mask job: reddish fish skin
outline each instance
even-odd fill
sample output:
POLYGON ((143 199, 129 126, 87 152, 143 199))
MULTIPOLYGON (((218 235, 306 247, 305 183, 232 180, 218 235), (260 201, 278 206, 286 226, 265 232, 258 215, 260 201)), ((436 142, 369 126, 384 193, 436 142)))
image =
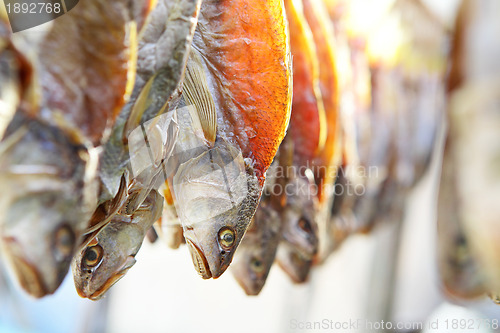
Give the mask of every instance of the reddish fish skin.
POLYGON ((327 13, 327 9, 322 1, 312 0, 303 0, 304 14, 311 30, 315 44, 320 66, 319 67, 319 82, 326 118, 326 139, 324 147, 319 154, 316 160, 315 176, 318 187, 318 198, 321 203, 325 198, 325 186, 333 184, 336 174, 335 170, 337 166, 340 152, 338 151, 339 129, 340 120, 339 109, 338 77, 336 69, 335 48, 334 42, 335 38, 333 27, 327 13))
POLYGON ((325 126, 324 121, 324 111, 321 94, 319 87, 319 69, 317 57, 311 31, 307 23, 301 8, 297 6, 297 1, 289 0, 284 0, 290 31, 290 42, 293 59, 293 83, 294 91, 292 103, 292 113, 289 130, 295 144, 296 165, 306 166, 311 166, 312 162, 324 145, 325 126))
POLYGON ((203 57, 210 75, 208 83, 217 107, 218 136, 238 145, 242 151, 244 158, 251 158, 254 170, 262 187, 266 171, 271 163, 284 136, 290 117, 291 85, 291 74, 287 27, 282 0, 257 1, 247 0, 207 0, 202 3, 197 30, 193 39, 193 48, 197 49, 203 57))

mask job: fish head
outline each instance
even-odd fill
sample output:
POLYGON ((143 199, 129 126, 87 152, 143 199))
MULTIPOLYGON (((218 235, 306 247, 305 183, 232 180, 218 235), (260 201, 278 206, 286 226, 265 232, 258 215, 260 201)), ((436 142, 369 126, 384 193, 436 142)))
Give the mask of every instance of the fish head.
POLYGON ((285 188, 287 199, 287 203, 282 213, 283 223, 283 238, 306 256, 312 256, 316 254, 318 250, 318 225, 316 219, 316 199, 312 191, 313 190, 311 182, 306 178, 301 177, 291 178, 285 188))
POLYGON ((209 220, 205 223, 200 223, 193 226, 187 226, 183 228, 185 240, 191 255, 195 268, 200 276, 205 279, 212 278, 218 278, 229 266, 232 260, 234 253, 240 242, 245 230, 238 225, 238 209, 234 209, 209 220))
POLYGON ((260 187, 256 176, 251 168, 242 157, 241 151, 223 142, 217 142, 215 147, 180 165, 178 170, 173 179, 172 187, 175 197, 176 209, 184 231, 184 236, 196 270, 204 279, 217 278, 224 273, 231 262, 234 254, 256 210, 260 193, 260 187))
POLYGON ((231 270, 236 280, 248 295, 258 295, 262 289, 266 281, 275 257, 281 235, 280 232, 281 219, 277 211, 269 204, 267 199, 263 199, 241 243, 235 256, 235 260, 231 267, 231 270))
POLYGON ((102 298, 106 291, 122 278, 135 263, 135 257, 139 250, 148 231, 161 214, 163 202, 163 198, 153 189, 141 205, 132 215, 118 214, 104 227, 90 243, 75 256, 72 267, 76 290, 81 297, 96 300, 102 298))
POLYGON ((313 261, 312 257, 305 256, 299 251, 291 244, 284 241, 280 243, 277 254, 277 260, 278 264, 282 269, 291 279, 295 283, 303 283, 307 281, 312 265, 313 261))
POLYGON ((92 201, 96 201, 96 192, 91 180, 92 169, 89 165, 87 151, 74 146, 59 136, 56 129, 45 127, 36 128, 32 127, 23 132, 15 143, 8 142, 12 137, 11 132, 1 144, 3 149, 0 155, 0 181, 4 193, 0 199, 0 244, 8 266, 21 287, 34 297, 41 297, 55 292, 67 274, 70 264, 93 208, 92 201))

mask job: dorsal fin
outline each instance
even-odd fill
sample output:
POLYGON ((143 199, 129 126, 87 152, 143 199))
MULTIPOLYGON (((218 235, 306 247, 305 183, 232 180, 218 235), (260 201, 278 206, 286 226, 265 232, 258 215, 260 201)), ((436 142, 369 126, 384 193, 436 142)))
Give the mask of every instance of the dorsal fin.
POLYGON ((192 49, 187 65, 183 89, 183 93, 188 103, 194 105, 206 140, 209 142, 210 146, 213 146, 215 142, 217 129, 217 119, 215 103, 209 90, 206 75, 204 71, 200 56, 196 50, 192 49))

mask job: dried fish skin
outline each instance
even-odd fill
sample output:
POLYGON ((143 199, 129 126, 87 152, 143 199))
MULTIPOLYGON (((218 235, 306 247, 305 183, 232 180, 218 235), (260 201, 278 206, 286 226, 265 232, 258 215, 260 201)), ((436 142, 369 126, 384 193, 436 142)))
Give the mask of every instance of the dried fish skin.
POLYGON ((319 63, 312 33, 303 12, 302 3, 298 1, 286 0, 285 5, 290 32, 290 42, 293 59, 293 82, 294 92, 292 102, 292 112, 289 130, 295 144, 295 149, 296 165, 306 165, 311 166, 316 156, 323 150, 327 134, 327 127, 325 119, 325 112, 319 78, 319 63))
POLYGON ((250 158, 252 167, 258 176, 260 187, 264 185, 265 173, 273 159, 284 136, 289 122, 292 92, 291 77, 291 66, 287 25, 282 1, 275 0, 260 2, 245 0, 226 0, 222 1, 210 0, 202 3, 198 26, 193 39, 193 46, 203 58, 208 79, 208 84, 217 108, 217 135, 240 148, 244 158, 250 158))
POLYGON ((0 182, 5 193, 0 200, 1 211, 0 220, 0 242, 5 256, 22 288, 35 297, 41 297, 54 292, 62 282, 68 270, 72 256, 76 250, 94 208, 98 185, 94 182, 97 165, 97 153, 82 146, 73 144, 60 130, 37 121, 29 119, 19 111, 9 126, 5 136, 0 145, 0 182))
POLYGON ((315 181, 318 186, 318 199, 320 203, 327 202, 332 194, 329 189, 334 183, 341 158, 340 115, 340 89, 338 80, 335 37, 333 25, 328 16, 327 8, 322 1, 306 0, 302 0, 304 15, 311 30, 316 49, 319 66, 319 85, 322 99, 325 111, 326 127, 326 137, 323 149, 318 154, 313 172, 315 173, 315 181))
POLYGON ((39 116, 50 124, 59 126, 65 130, 82 144, 98 146, 104 142, 121 109, 129 98, 133 85, 136 66, 137 28, 132 16, 129 1, 121 0, 112 2, 90 1, 81 2, 74 9, 54 21, 51 29, 45 37, 40 49, 40 78, 43 94, 43 101, 39 116))
POLYGON ((137 59, 137 73, 133 92, 129 101, 122 109, 114 126, 110 137, 104 146, 104 151, 100 160, 100 169, 99 173, 102 185, 100 203, 116 197, 122 176, 129 166, 130 158, 127 143, 127 138, 130 132, 145 122, 170 110, 174 109, 179 98, 179 90, 186 65, 193 35, 197 22, 201 0, 160 0, 150 14, 139 40, 137 59), (173 108, 165 107, 170 104, 173 108))

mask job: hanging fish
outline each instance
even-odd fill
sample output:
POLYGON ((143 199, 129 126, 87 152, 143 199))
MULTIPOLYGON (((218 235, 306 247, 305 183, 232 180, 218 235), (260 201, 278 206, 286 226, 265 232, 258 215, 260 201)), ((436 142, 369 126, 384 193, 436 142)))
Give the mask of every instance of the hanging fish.
POLYGON ((499 31, 498 18, 500 14, 500 3, 491 0, 471 1, 465 0, 462 5, 457 20, 453 49, 451 54, 452 64, 447 86, 448 94, 448 129, 441 184, 438 221, 439 230, 457 230, 452 234, 440 233, 441 271, 443 281, 452 293, 467 297, 476 296, 483 290, 489 291, 492 296, 497 295, 500 288, 500 272, 499 241, 497 235, 499 216, 498 208, 499 186, 499 133, 500 63, 496 55, 500 47, 497 37, 499 31), (450 281, 450 268, 458 276, 450 281), (451 259, 457 258, 455 267, 451 259), (464 237, 460 239, 460 231, 464 237))
POLYGON ((293 82, 294 92, 292 103, 292 113, 289 131, 295 143, 295 164, 312 168, 314 159, 324 148, 327 135, 327 128, 323 101, 319 83, 319 63, 312 33, 305 18, 301 2, 296 1, 284 0, 289 25, 291 50, 293 58, 293 82))
POLYGON ((332 22, 328 16, 328 11, 323 1, 303 0, 304 15, 311 30, 315 45, 319 64, 319 84, 322 99, 325 110, 326 130, 326 137, 324 147, 315 158, 313 170, 318 191, 318 210, 317 217, 319 230, 320 246, 318 257, 319 261, 323 260, 332 247, 330 213, 333 202, 333 187, 341 158, 341 141, 339 87, 336 58, 335 36, 332 22))
POLYGON ((353 208, 355 204, 357 189, 361 189, 365 180, 361 172, 360 155, 368 144, 370 131, 366 128, 368 124, 369 105, 371 101, 370 90, 370 77, 366 57, 355 42, 349 40, 348 31, 348 3, 343 0, 327 0, 323 2, 327 7, 330 18, 334 27, 335 53, 335 61, 338 78, 343 78, 338 81, 340 136, 340 165, 333 188, 333 195, 331 207, 330 218, 326 232, 320 232, 320 248, 315 262, 321 263, 357 228, 353 208))
POLYGON ((256 3, 248 0, 209 0, 202 3, 198 25, 193 38, 192 51, 194 55, 191 65, 192 75, 186 75, 194 84, 192 89, 184 87, 186 105, 196 112, 202 129, 204 152, 180 165, 174 176, 172 189, 177 212, 182 224, 186 241, 196 269, 203 278, 217 278, 227 269, 257 207, 266 172, 284 136, 289 119, 291 92, 291 67, 286 25, 282 2, 277 0, 256 3), (197 180, 187 182, 188 178, 197 180))
MULTIPOLYGON (((297 252, 311 261, 318 249, 317 202, 314 175, 310 169, 314 169, 314 160, 324 148, 327 133, 324 107, 319 82, 319 66, 313 37, 303 11, 302 2, 286 0, 285 5, 290 32, 290 41, 293 60, 293 79, 294 93, 292 103, 292 111, 288 133, 285 140, 290 140, 291 160, 288 164, 292 168, 286 168, 286 182, 284 190, 286 191, 286 205, 282 213, 282 244, 279 249, 277 259, 280 266, 296 281, 296 277, 293 271, 300 268, 292 261, 287 260, 290 256, 297 252)), ((301 280, 305 281, 308 271, 301 272, 301 280)))
POLYGON ((336 60, 335 37, 332 23, 327 15, 327 11, 326 7, 322 1, 306 0, 302 0, 303 5, 304 15, 311 30, 316 50, 319 66, 319 86, 324 107, 326 124, 326 136, 324 145, 316 157, 313 171, 315 175, 315 181, 318 187, 318 199, 320 203, 328 202, 331 195, 331 188, 336 178, 336 170, 340 163, 340 124, 339 101, 339 86, 337 72, 336 60))
POLYGON ((179 98, 179 88, 186 64, 193 34, 197 21, 201 0, 159 0, 149 16, 143 29, 138 42, 137 61, 137 70, 134 87, 129 102, 123 107, 113 128, 109 140, 105 143, 103 153, 100 159, 99 174, 101 185, 100 202, 111 200, 117 195, 124 173, 130 166, 130 158, 128 146, 128 135, 142 124, 175 108, 179 98))
POLYGON ((102 226, 106 225, 126 201, 128 206, 127 211, 131 213, 138 208, 151 189, 158 189, 164 176, 158 173, 170 153, 166 147, 164 138, 168 137, 169 145, 175 143, 175 126, 163 126, 168 119, 174 119, 171 114, 163 118, 170 109, 174 109, 179 99, 179 88, 186 64, 191 41, 196 23, 201 0, 177 1, 162 0, 157 3, 143 27, 138 44, 137 59, 137 73, 133 92, 129 101, 122 109, 107 141, 100 159, 99 171, 100 185, 99 206, 89 224, 85 241, 92 239, 102 226), (154 168, 141 168, 141 171, 148 170, 138 179, 134 173, 134 163, 154 163, 154 168), (148 154, 149 148, 144 147, 149 135, 156 144, 156 154, 152 160, 148 154), (131 156, 129 142, 133 132, 138 156, 131 156), (156 128, 154 132, 145 132, 144 124, 149 121, 156 128), (140 158, 142 153, 146 153, 146 158, 140 158))
POLYGON ((258 295, 262 290, 275 258, 276 252, 281 236, 280 231, 281 223, 280 216, 276 210, 271 207, 268 197, 263 197, 252 222, 249 227, 245 236, 239 247, 234 261, 231 267, 231 270, 234 276, 247 295, 258 295))
POLYGON ((136 29, 128 1, 106 2, 86 1, 53 22, 49 31, 44 35, 39 47, 39 56, 35 64, 39 76, 33 84, 42 92, 41 103, 32 109, 22 106, 17 110, 18 118, 9 125, 8 136, 4 137, 0 162, 3 166, 0 177, 8 179, 2 186, 7 195, 2 196, 2 213, 0 225, 3 246, 12 249, 5 252, 8 260, 13 264, 16 277, 24 288, 34 296, 40 297, 54 292, 62 281, 69 266, 70 259, 82 237, 87 222, 96 206, 97 198, 96 175, 98 148, 106 138, 118 112, 126 101, 132 87, 135 70, 136 29), (39 248, 50 249, 60 242, 65 247, 60 251, 32 251, 33 239, 36 235, 39 248), (33 211, 41 214, 17 216, 23 211, 33 211), (35 221, 44 224, 38 228, 26 226, 35 221))
POLYGON ((316 220, 317 204, 312 179, 291 175, 284 190, 288 191, 286 204, 281 215, 282 223, 282 228, 281 233, 282 239, 278 250, 277 261, 281 268, 291 277, 293 281, 298 283, 307 281, 306 280, 314 258, 317 253, 319 244, 318 233, 318 226, 316 220))
POLYGON ((115 216, 80 253, 75 256, 72 267, 76 290, 81 297, 98 300, 120 279, 121 279, 136 262, 135 257, 153 223, 160 217, 163 205, 163 197, 153 189, 148 196, 137 210, 131 215, 126 215, 123 211, 115 216))
POLYGON ((437 249, 438 267, 443 287, 447 294, 455 298, 469 299, 481 296, 486 292, 485 277, 481 270, 479 263, 471 251, 471 245, 465 233, 456 186, 457 181, 456 176, 456 167, 454 164, 452 155, 453 150, 451 146, 454 143, 450 137, 445 144, 439 191, 437 216, 437 249))
POLYGON ((58 128, 27 118, 22 112, 18 112, 8 127, 4 138, 0 144, 0 182, 5 193, 0 197, 0 245, 5 258, 22 288, 35 297, 41 297, 54 292, 66 276, 70 263, 88 219, 95 204, 95 188, 92 183, 97 162, 97 155, 95 151, 74 143, 58 128))
POLYGON ((247 295, 258 295, 264 286, 271 268, 274 262, 276 253, 281 237, 281 233, 282 219, 280 214, 282 210, 280 197, 282 188, 276 187, 276 194, 274 186, 280 186, 278 179, 279 157, 279 151, 277 156, 268 170, 266 174, 266 180, 259 206, 247 231, 236 253, 234 261, 231 266, 231 272, 235 278, 247 295))

